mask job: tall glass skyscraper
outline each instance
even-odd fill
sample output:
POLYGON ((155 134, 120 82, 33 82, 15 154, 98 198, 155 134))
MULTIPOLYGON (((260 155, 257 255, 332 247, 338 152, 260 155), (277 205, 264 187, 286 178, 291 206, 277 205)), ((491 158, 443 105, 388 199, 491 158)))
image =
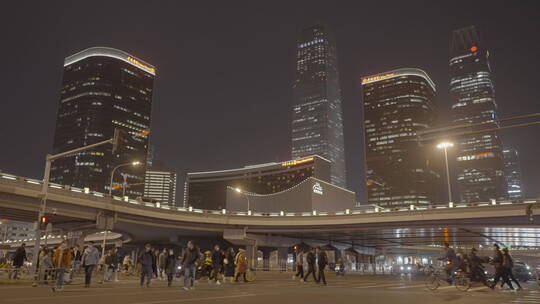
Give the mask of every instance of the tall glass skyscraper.
POLYGON ((368 203, 386 207, 397 207, 413 205, 424 205, 438 203, 437 190, 440 185, 440 179, 436 167, 430 160, 431 156, 435 153, 433 145, 422 145, 417 138, 417 132, 434 127, 436 122, 435 95, 436 88, 434 83, 423 70, 412 68, 403 68, 361 78, 363 95, 368 203))
POLYGON ((509 199, 519 199, 523 198, 522 179, 521 175, 521 171, 519 161, 519 156, 518 151, 514 148, 507 147, 503 149, 504 163, 504 171, 507 188, 507 193, 506 197, 509 199))
POLYGON ((296 65, 296 75, 293 90, 292 141, 292 157, 296 159, 313 155, 318 155, 331 161, 331 181, 335 186, 346 187, 346 175, 343 130, 343 124, 336 44, 333 36, 326 25, 315 25, 301 31, 297 42, 296 65))
MULTIPOLYGON (((101 47, 93 47, 70 56, 65 59, 61 94, 59 103, 53 149, 55 154, 102 141, 113 137, 115 128, 122 129, 127 133, 126 140, 117 153, 112 154, 112 145, 107 145, 56 160, 52 163, 51 174, 51 182, 94 190, 101 192, 108 192, 111 172, 118 165, 139 161, 141 165, 137 167, 123 166, 116 170, 114 181, 116 185, 123 182, 122 173, 127 177, 127 183, 135 186, 127 188, 126 195, 133 197, 142 197, 148 144, 155 67, 127 53, 116 49, 101 47)), ((116 191, 116 194, 123 193, 121 189, 116 191)))
MULTIPOLYGON (((472 26, 456 30, 452 33, 450 52, 450 88, 452 121, 454 125, 476 124, 467 130, 479 131, 497 128, 497 105, 495 101, 495 90, 492 73, 489 63, 489 52, 480 39, 475 27, 472 26)), ((462 202, 488 201, 492 199, 503 198, 505 191, 505 184, 503 172, 503 156, 500 140, 496 132, 488 131, 460 137, 456 139, 458 191, 462 202)))

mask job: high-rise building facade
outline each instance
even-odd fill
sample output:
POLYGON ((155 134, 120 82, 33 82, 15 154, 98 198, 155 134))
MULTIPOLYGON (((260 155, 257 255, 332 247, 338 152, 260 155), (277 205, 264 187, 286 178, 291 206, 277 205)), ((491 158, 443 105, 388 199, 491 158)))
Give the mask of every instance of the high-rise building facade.
POLYGON ((296 159, 311 155, 319 155, 331 161, 331 183, 341 187, 347 187, 344 146, 343 124, 336 44, 333 36, 326 25, 317 25, 302 30, 299 36, 296 51, 296 75, 293 87, 292 143, 292 157, 296 159))
POLYGON ((417 139, 417 132, 434 127, 436 121, 435 98, 435 84, 425 72, 419 69, 403 68, 361 78, 363 96, 368 203, 386 207, 395 207, 438 203, 437 190, 440 179, 436 167, 430 160, 430 154, 435 152, 432 146, 424 146, 417 139))
POLYGON ((503 149, 504 163, 504 173, 506 182, 507 190, 506 198, 511 199, 519 199, 523 198, 522 179, 521 175, 521 171, 519 161, 519 156, 518 151, 514 148, 507 147, 503 149))
MULTIPOLYGON (((323 182, 330 182, 331 163, 327 160, 318 156, 309 156, 309 157, 277 163, 276 162, 246 166, 242 168, 205 172, 198 172, 188 173, 186 180, 184 191, 184 207, 192 207, 201 209, 220 210, 226 206, 227 187, 242 189, 243 192, 252 193, 259 195, 264 195, 275 194, 286 191, 306 181, 308 178, 313 177, 323 182)), ((291 204, 296 203, 291 200, 291 204)))
MULTIPOLYGON (((111 173, 116 166, 138 161, 140 165, 136 167, 122 166, 115 171, 114 184, 123 182, 123 175, 127 176, 127 183, 134 186, 127 187, 125 194, 131 197, 139 197, 143 195, 143 190, 150 124, 155 67, 127 53, 116 49, 101 47, 93 47, 65 58, 61 95, 58 110, 54 140, 53 154, 59 153, 112 138, 116 128, 126 131, 126 139, 113 156, 112 145, 105 145, 56 160, 51 165, 51 182, 83 188, 89 188, 94 191, 108 192, 111 173)), ((122 189, 118 189, 113 193, 118 195, 122 193, 122 189)))
POLYGON ((486 201, 504 197, 505 189, 505 184, 503 172, 503 159, 501 143, 497 133, 492 130, 498 128, 497 117, 497 105, 495 99, 495 87, 489 61, 489 53, 474 27, 467 27, 453 31, 451 39, 450 56, 450 88, 452 121, 453 125, 459 126, 475 124, 467 130, 480 132, 456 138, 456 155, 457 182, 460 200, 466 202, 486 201))
POLYGON ((158 202, 162 205, 167 205, 172 207, 176 205, 176 195, 177 177, 177 173, 174 171, 162 168, 150 168, 146 170, 145 184, 144 187, 144 198, 147 199, 158 202))

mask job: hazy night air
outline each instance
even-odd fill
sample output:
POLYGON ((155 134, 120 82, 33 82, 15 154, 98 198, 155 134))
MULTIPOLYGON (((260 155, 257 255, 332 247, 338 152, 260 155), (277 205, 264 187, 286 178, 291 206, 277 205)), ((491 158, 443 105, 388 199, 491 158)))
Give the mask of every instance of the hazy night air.
MULTIPOLYGON (((451 32, 474 24, 489 50, 498 107, 498 117, 502 118, 539 111, 537 86, 538 50, 540 46, 536 31, 540 26, 537 1, 457 1, 435 4, 425 1, 394 2, 383 6, 375 2, 338 2, 330 6, 328 2, 306 1, 262 5, 249 1, 190 5, 179 2, 116 1, 72 2, 67 1, 22 3, 13 1, 4 4, 4 11, 25 13, 7 14, 0 22, 5 33, 0 51, 3 69, 0 80, 3 96, 0 114, 0 170, 23 176, 42 178, 45 154, 52 152, 55 123, 61 91, 64 58, 92 46, 104 46, 122 50, 157 67, 153 90, 150 140, 155 149, 155 158, 179 173, 177 201, 181 199, 185 173, 242 167, 246 165, 291 160, 291 114, 298 31, 316 24, 329 24, 336 38, 345 148, 345 159, 348 189, 357 192, 359 201, 366 201, 364 186, 364 134, 362 115, 361 77, 405 67, 415 67, 426 71, 437 86, 436 101, 442 117, 450 122, 449 65, 451 32)), ((500 131, 502 145, 517 149, 520 158, 524 197, 537 197, 540 182, 538 126, 500 131)), ((438 155, 435 161, 444 162, 440 151, 433 151, 438 155)))

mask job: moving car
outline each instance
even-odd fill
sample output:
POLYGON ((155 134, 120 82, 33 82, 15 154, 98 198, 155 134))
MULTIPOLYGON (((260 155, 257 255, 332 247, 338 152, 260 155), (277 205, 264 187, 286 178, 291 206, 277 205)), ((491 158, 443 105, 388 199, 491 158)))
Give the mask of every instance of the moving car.
POLYGON ((526 264, 522 262, 515 262, 514 264, 513 273, 516 279, 523 282, 526 282, 530 280, 534 279, 533 269, 529 266, 526 264))

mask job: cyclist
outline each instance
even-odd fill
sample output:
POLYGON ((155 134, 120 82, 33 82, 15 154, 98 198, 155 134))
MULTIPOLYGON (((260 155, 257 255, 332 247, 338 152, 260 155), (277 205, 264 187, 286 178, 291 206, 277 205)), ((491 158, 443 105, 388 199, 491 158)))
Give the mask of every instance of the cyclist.
POLYGON ((487 263, 488 259, 477 256, 477 249, 472 247, 468 260, 471 278, 472 281, 477 281, 481 282, 486 286, 490 287, 485 274, 485 270, 483 266, 483 263, 487 263))
POLYGON ((442 254, 442 255, 438 260, 444 261, 446 264, 444 268, 445 271, 447 275, 447 283, 452 284, 454 280, 454 275, 456 270, 459 265, 459 262, 455 252, 450 246, 448 242, 444 242, 444 248, 442 254))

